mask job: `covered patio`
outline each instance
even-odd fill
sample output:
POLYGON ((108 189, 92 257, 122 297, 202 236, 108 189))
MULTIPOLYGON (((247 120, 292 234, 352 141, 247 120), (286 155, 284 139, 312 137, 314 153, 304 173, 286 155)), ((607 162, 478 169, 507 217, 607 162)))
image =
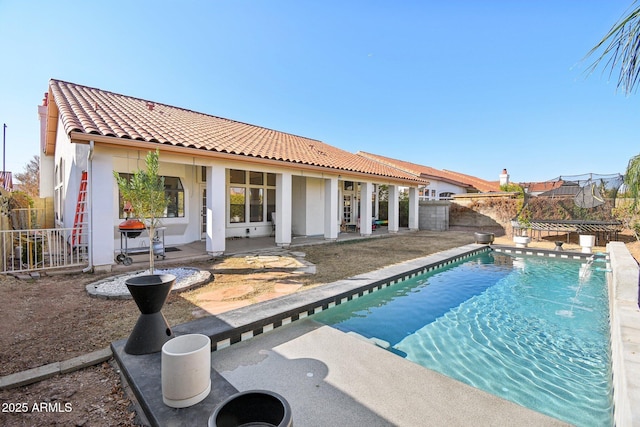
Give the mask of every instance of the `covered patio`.
MULTIPOLYGON (((268 251, 283 251, 286 250, 277 245, 274 236, 267 236, 263 237, 243 238, 227 238, 225 256, 230 256, 248 253, 258 253, 268 251)), ((163 264, 174 264, 181 261, 194 261, 211 259, 212 255, 206 252, 206 241, 197 241, 183 245, 169 246, 165 252, 165 259, 156 259, 156 267, 161 269, 163 264)), ((417 232, 408 228, 400 228, 397 233, 389 233, 385 227, 381 227, 364 236, 358 233, 339 233, 336 242, 342 242, 365 239, 386 237, 417 232)), ((293 238, 289 249, 304 246, 331 243, 322 236, 300 236, 293 238)), ((117 264, 113 267, 114 272, 135 269, 146 268, 148 264, 148 252, 131 255, 134 263, 129 267, 117 264)))

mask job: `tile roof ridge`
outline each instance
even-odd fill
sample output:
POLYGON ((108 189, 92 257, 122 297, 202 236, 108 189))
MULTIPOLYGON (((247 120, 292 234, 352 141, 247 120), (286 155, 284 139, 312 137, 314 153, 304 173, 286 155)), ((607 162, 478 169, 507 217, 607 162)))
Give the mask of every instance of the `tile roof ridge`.
MULTIPOLYGON (((489 181, 479 177, 466 174, 459 172, 443 169, 443 172, 459 177, 469 180, 472 184, 470 185, 480 184, 487 187, 485 189, 489 189, 495 186, 495 184, 499 184, 499 181, 489 181)), ((478 189, 482 191, 479 187, 478 189)))
POLYGON ((489 183, 490 181, 484 179, 476 176, 466 174, 459 172, 444 169, 441 171, 448 173, 456 175, 470 178, 475 180, 489 183))
MULTIPOLYGON (((374 154, 362 151, 358 151, 354 155, 362 157, 370 161, 377 162, 396 170, 400 172, 406 173, 414 175, 419 178, 421 174, 419 171, 409 170, 410 169, 403 168, 389 160, 395 160, 393 159, 387 158, 383 156, 378 156, 374 154), (382 161, 383 158, 387 161, 382 161)), ((416 164, 412 165, 420 166, 416 164)), ((410 163, 409 161, 405 163, 410 163)))
POLYGON ((474 187, 481 191, 487 191, 500 183, 497 181, 490 181, 474 176, 445 169, 440 169, 403 160, 390 158, 385 156, 359 151, 357 154, 407 173, 411 173, 416 175, 443 181, 450 182, 463 187, 474 187))
POLYGON ((366 152, 361 150, 355 153, 358 155, 364 157, 370 160, 379 162, 387 166, 392 167, 398 170, 418 175, 422 174, 420 171, 402 167, 402 166, 397 163, 402 163, 420 168, 424 168, 425 166, 414 163, 388 157, 366 152))
POLYGON ((89 90, 98 91, 104 94, 119 97, 121 97, 146 103, 150 103, 156 106, 161 106, 167 108, 174 109, 186 112, 239 124, 268 131, 275 132, 324 144, 326 144, 321 140, 274 129, 241 121, 189 109, 151 100, 107 90, 58 79, 51 78, 49 83, 54 82, 79 87, 89 90))

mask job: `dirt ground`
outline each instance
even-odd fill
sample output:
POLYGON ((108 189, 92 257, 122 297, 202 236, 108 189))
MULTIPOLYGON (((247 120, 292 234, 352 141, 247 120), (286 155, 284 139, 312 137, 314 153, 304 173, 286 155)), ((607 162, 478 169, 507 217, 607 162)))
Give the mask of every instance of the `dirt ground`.
MULTIPOLYGON (((90 297, 85 290, 86 285, 108 276, 80 273, 48 275, 32 280, 21 280, 0 275, 0 299, 2 306, 2 332, 0 336, 0 376, 64 360, 107 347, 114 341, 128 337, 140 313, 132 300, 107 300, 90 297)), ((206 314, 200 305, 202 295, 213 292, 229 292, 230 299, 258 301, 275 296, 274 285, 289 281, 304 285, 300 289, 318 286, 388 265, 474 242, 473 231, 422 232, 303 247, 294 250, 306 253, 306 260, 316 265, 317 274, 301 276, 282 269, 271 269, 242 257, 227 258, 174 266, 208 269, 214 273, 215 280, 197 289, 171 295, 162 310, 170 325, 184 323, 206 314), (249 290, 234 297, 232 292, 240 284, 249 290)), ((139 423, 131 403, 123 389, 117 366, 112 361, 20 388, 0 391, 0 426, 62 425, 89 426, 135 426, 139 423)), ((557 236, 533 242, 532 246, 553 248, 557 236)), ((638 260, 640 247, 637 243, 627 243, 638 260)), ((505 236, 497 238, 496 243, 512 244, 511 239, 505 236)), ((156 268, 165 268, 173 265, 163 263, 156 268)), ((572 250, 572 243, 567 243, 564 248, 572 250)))

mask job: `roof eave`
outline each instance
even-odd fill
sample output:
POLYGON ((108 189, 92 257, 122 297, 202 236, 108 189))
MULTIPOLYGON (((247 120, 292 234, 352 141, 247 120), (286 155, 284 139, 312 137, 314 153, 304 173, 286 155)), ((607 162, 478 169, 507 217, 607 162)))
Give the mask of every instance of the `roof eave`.
POLYGON ((54 155, 55 151, 59 112, 58 107, 53 97, 51 90, 49 88, 48 96, 45 137, 42 148, 43 154, 48 155, 54 155))
POLYGON ((418 178, 410 179, 373 174, 342 169, 281 160, 248 156, 174 145, 161 143, 119 138, 86 133, 77 131, 72 131, 69 136, 72 143, 88 144, 91 140, 98 144, 148 150, 151 144, 155 145, 160 151, 168 152, 193 158, 194 156, 226 160, 230 160, 252 164, 257 164, 284 167, 291 169, 327 173, 334 175, 343 175, 342 179, 366 178, 377 183, 392 184, 411 186, 429 184, 426 180, 418 178))

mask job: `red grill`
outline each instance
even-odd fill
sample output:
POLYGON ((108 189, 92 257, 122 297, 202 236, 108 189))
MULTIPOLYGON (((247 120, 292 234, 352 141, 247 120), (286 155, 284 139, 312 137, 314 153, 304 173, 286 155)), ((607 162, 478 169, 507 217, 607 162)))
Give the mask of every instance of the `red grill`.
POLYGON ((127 219, 127 220, 119 224, 119 228, 120 232, 124 234, 128 238, 135 238, 139 236, 145 228, 144 223, 136 219, 127 219))

